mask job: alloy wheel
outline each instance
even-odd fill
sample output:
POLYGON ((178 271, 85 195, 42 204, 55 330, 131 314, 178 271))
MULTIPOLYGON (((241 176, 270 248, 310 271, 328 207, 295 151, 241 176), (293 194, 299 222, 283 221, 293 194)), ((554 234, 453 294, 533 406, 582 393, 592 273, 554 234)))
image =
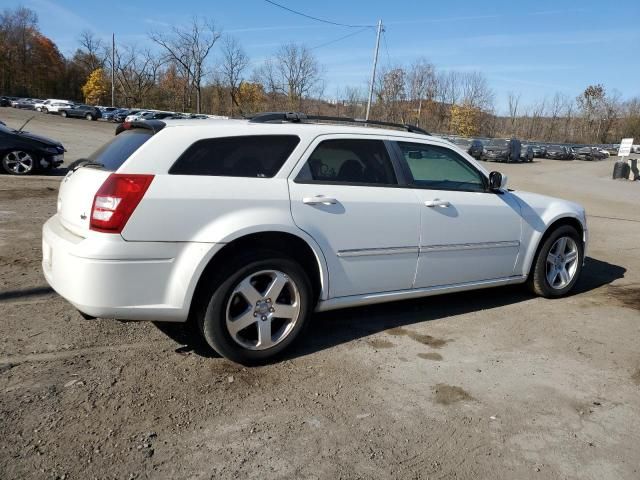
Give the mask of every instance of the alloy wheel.
POLYGON ((578 268, 579 254, 578 246, 572 237, 564 236, 557 239, 552 246, 547 256, 546 267, 546 275, 547 281, 550 287, 557 290, 561 290, 571 283, 575 276, 578 268))
POLYGON ((226 304, 226 327, 229 334, 236 343, 249 350, 265 350, 278 344, 288 337, 301 317, 301 303, 299 289, 290 276, 278 270, 264 270, 250 274, 236 285, 229 297, 226 304))
POLYGON ((28 174, 33 170, 35 163, 34 158, 29 153, 22 151, 11 151, 5 155, 2 161, 4 169, 9 173, 20 175, 28 174))

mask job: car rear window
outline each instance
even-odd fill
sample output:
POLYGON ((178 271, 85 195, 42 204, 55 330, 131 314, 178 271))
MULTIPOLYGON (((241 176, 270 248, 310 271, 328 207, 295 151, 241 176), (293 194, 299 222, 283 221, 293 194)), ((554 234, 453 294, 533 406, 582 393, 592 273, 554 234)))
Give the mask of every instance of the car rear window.
POLYGON ((178 159, 168 172, 177 175, 191 175, 272 178, 279 170, 300 141, 299 137, 290 135, 264 135, 262 136, 242 136, 213 138, 200 140, 191 145, 178 159))
POLYGON ((146 129, 135 129, 123 132, 116 136, 110 141, 101 147, 88 158, 89 160, 103 164, 104 170, 115 171, 143 144, 153 135, 153 131, 146 129))

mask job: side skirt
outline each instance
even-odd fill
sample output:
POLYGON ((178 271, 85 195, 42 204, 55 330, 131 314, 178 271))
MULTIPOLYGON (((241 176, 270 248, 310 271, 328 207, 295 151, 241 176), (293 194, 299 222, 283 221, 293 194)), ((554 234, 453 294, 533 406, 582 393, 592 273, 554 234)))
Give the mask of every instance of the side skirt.
POLYGON ((331 298, 327 300, 321 301, 317 304, 315 311, 319 312, 338 309, 403 300, 411 299, 449 293, 523 283, 526 281, 527 276, 513 276, 511 277, 450 285, 438 286, 416 289, 349 296, 331 298))

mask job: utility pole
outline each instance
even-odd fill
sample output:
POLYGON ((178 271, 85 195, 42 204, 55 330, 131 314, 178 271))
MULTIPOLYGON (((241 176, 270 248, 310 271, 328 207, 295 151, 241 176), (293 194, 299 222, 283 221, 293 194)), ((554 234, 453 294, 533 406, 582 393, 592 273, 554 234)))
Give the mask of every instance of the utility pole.
POLYGON ((116 34, 112 33, 112 47, 111 80, 112 85, 111 88, 111 106, 115 108, 115 35, 116 34))
POLYGON ((376 46, 375 48, 373 65, 370 83, 369 89, 369 93, 366 112, 365 120, 369 119, 370 110, 371 106, 376 70, 378 58, 379 49, 380 41, 380 37, 382 30, 382 21, 379 19, 377 27, 376 46))

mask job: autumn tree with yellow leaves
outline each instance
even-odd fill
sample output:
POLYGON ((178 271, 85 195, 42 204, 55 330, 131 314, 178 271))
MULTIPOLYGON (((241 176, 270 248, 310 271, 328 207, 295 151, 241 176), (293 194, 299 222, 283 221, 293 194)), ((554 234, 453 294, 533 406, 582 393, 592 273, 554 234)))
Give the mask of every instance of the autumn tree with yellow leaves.
POLYGON ((452 105, 450 114, 451 114, 450 128, 452 132, 458 135, 469 137, 477 136, 481 130, 482 111, 479 109, 466 104, 461 105, 452 105))
POLYGON ((93 70, 87 79, 86 83, 82 87, 82 92, 86 103, 91 104, 99 104, 101 100, 107 93, 107 83, 103 68, 98 68, 93 70))

